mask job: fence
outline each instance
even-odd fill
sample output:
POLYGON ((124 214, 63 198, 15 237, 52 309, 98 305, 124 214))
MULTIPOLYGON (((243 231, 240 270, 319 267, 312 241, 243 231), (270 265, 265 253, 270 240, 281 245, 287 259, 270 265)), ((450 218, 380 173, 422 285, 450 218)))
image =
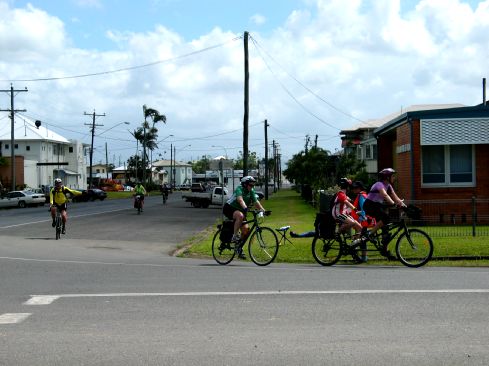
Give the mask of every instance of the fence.
POLYGON ((489 236, 489 199, 477 199, 474 197, 471 199, 456 199, 439 201, 437 200, 418 200, 407 202, 413 204, 421 209, 421 215, 419 220, 410 220, 413 226, 430 226, 430 235, 446 237, 449 236, 489 236))
MULTIPOLYGON (((448 237, 489 236, 489 199, 478 199, 474 197, 470 199, 434 200, 421 200, 405 201, 406 204, 413 204, 421 209, 421 214, 418 220, 409 220, 410 226, 429 227, 430 235, 434 237, 448 237)), ((329 209, 329 201, 332 196, 325 194, 321 194, 317 203, 317 208, 321 211, 325 211, 329 209)), ((394 220, 399 216, 399 212, 394 209, 390 213, 394 220)))

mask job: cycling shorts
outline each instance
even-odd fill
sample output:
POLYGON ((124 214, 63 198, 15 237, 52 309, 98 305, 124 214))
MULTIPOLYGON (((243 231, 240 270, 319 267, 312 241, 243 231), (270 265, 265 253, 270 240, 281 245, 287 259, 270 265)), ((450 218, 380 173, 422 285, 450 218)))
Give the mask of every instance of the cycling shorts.
POLYGON ((223 213, 228 219, 233 220, 233 215, 235 211, 241 211, 230 205, 231 204, 226 203, 223 208, 223 213))
POLYGON ((370 216, 375 218, 377 222, 381 221, 384 225, 389 223, 390 221, 389 215, 386 213, 383 207, 382 203, 377 202, 366 199, 363 206, 366 215, 370 216))
POLYGON ((59 204, 54 203, 53 206, 53 207, 57 207, 60 211, 66 211, 67 209, 67 203, 59 204))

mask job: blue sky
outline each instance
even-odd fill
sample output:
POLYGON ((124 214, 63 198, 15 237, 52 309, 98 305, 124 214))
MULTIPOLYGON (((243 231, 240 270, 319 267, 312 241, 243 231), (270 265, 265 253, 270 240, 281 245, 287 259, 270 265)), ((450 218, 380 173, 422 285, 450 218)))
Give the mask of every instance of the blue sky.
MULTIPOLYGON (((131 1, 97 0, 30 1, 0 0, 0 88, 17 87, 30 89, 16 98, 19 108, 26 108, 28 116, 42 121, 63 136, 89 142, 86 112, 106 113, 98 122, 104 125, 96 138, 95 161, 105 161, 105 142, 109 145, 109 154, 117 162, 135 153, 136 145, 128 131, 140 125, 143 103, 167 115, 167 124, 161 128, 159 137, 174 136, 163 141, 155 155, 169 158, 169 144, 181 149, 181 160, 197 159, 204 155, 222 155, 224 148, 230 157, 236 157, 242 148, 243 94, 243 40, 234 38, 250 31, 250 149, 264 156, 263 119, 270 124, 269 141, 275 140, 285 161, 303 149, 306 138, 318 136, 318 145, 332 152, 340 148, 339 131, 369 120, 380 118, 413 104, 440 104, 457 103, 473 105, 481 102, 481 81, 487 72, 486 61, 489 57, 489 1, 461 0, 255 0, 245 1, 147 0, 131 1), (73 79, 37 80, 52 77, 92 74, 100 75, 73 79), (125 69, 121 72, 98 74, 117 69, 125 69), (143 68, 132 67, 161 61, 143 68), (123 121, 131 122, 130 126, 118 125, 123 121)), ((6 94, 0 96, 0 110, 9 102, 6 94)), ((0 130, 7 116, 0 113, 0 130)))
POLYGON ((126 31, 141 32, 152 30, 155 24, 160 24, 180 34, 188 41, 199 37, 210 32, 213 28, 218 27, 224 30, 239 33, 252 29, 267 34, 279 27, 292 11, 301 7, 304 2, 300 0, 274 0, 270 1, 262 0, 237 1, 215 0, 156 0, 132 1, 102 0, 34 0, 32 1, 10 1, 16 6, 22 7, 29 3, 46 11, 50 14, 58 17, 64 21, 66 31, 73 40, 76 47, 89 48, 95 47, 100 50, 105 50, 113 48, 114 44, 104 36, 108 30, 124 32, 126 31), (256 15, 263 17, 255 20, 256 15))

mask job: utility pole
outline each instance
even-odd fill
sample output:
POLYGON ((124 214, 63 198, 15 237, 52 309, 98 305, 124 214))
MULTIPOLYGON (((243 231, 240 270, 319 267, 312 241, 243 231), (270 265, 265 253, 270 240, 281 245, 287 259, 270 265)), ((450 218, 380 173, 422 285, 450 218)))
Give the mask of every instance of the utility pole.
POLYGON ((0 109, 2 111, 10 112, 11 124, 11 190, 14 191, 16 186, 15 171, 15 154, 14 147, 15 143, 14 124, 14 118, 15 112, 25 112, 25 109, 19 110, 14 110, 14 92, 28 92, 27 88, 20 90, 14 90, 12 83, 9 90, 0 90, 0 92, 5 92, 10 93, 11 105, 11 109, 0 109))
MULTIPOLYGON (((93 165, 93 151, 94 139, 95 127, 98 126, 104 126, 99 124, 95 124, 95 121, 96 117, 105 116, 105 113, 101 115, 97 115, 94 110, 93 114, 89 114, 85 112, 84 111, 84 115, 92 115, 91 134, 91 139, 90 160, 90 166, 89 183, 89 187, 87 188, 92 188, 93 179, 92 175, 93 175, 92 169, 93 165)), ((85 123, 85 125, 89 125, 90 127, 90 124, 85 123)))
POLYGON ((268 124, 266 118, 264 122, 265 140, 265 188, 265 200, 268 200, 268 183, 269 179, 268 162, 268 137, 267 130, 268 124))
POLYGON ((249 33, 244 31, 244 104, 243 137, 243 176, 248 176, 248 133, 249 111, 249 68, 248 47, 248 43, 249 33))
POLYGON ((105 142, 105 147, 106 163, 106 179, 108 179, 109 178, 108 173, 108 165, 109 167, 108 160, 108 153, 107 142, 105 142))
POLYGON ((171 142, 170 153, 170 177, 169 175, 170 190, 172 191, 173 171, 173 166, 172 168, 173 162, 173 146, 171 142))

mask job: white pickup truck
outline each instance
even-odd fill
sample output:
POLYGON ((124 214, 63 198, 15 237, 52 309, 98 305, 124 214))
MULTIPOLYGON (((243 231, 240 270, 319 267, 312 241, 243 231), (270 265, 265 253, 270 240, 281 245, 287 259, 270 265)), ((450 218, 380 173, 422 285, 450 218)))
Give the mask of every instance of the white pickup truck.
POLYGON ((216 186, 211 190, 207 192, 188 192, 182 193, 182 199, 184 199, 188 202, 190 202, 193 207, 200 208, 198 207, 206 208, 210 205, 221 205, 226 202, 229 198, 228 189, 224 187, 216 186), (224 190, 224 195, 222 194, 224 190))

